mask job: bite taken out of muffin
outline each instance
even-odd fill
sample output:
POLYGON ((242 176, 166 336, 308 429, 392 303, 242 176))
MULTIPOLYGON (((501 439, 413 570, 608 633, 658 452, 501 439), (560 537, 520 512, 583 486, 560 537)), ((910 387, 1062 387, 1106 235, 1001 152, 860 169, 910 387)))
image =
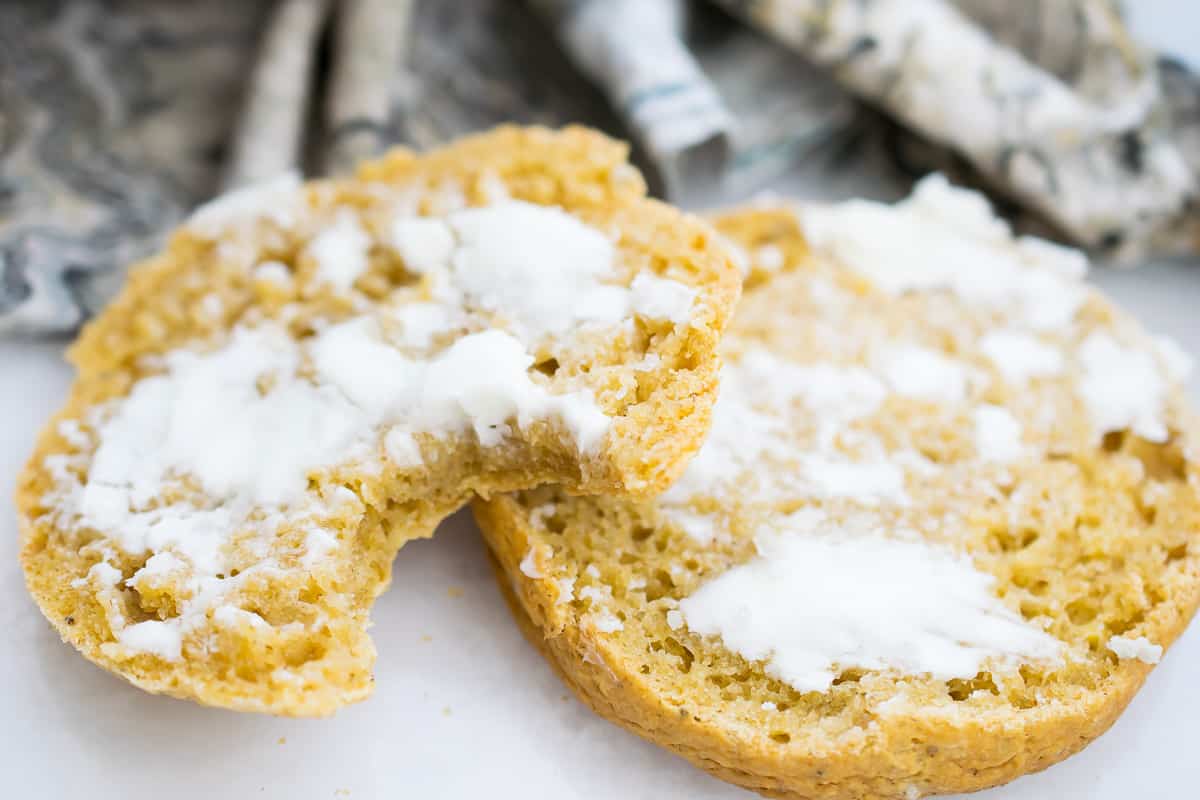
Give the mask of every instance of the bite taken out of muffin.
POLYGON ((43 431, 17 488, 24 571, 31 594, 56 631, 87 658, 143 689, 225 708, 297 716, 324 716, 371 693, 375 651, 366 629, 399 548, 471 502, 515 621, 579 697, 600 714, 730 782, 770 795, 799 798, 904 798, 985 788, 1057 762, 1108 729, 1200 602, 1200 465, 1196 421, 1182 390, 1191 361, 1175 344, 1151 336, 1085 283, 1081 253, 1011 232, 979 195, 930 176, 899 204, 759 205, 698 219, 650 198, 623 145, 590 130, 504 127, 420 155, 400 148, 343 179, 303 182, 291 175, 239 190, 198 209, 70 349, 77 377, 65 404, 43 431))

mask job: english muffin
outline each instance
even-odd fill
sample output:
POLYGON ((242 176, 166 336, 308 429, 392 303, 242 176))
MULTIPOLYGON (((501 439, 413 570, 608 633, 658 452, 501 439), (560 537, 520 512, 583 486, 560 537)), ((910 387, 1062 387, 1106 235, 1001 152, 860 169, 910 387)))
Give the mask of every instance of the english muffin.
POLYGON ((683 756, 719 777, 767 795, 800 798, 907 798, 980 789, 1041 769, 1077 751, 1110 726, 1193 614, 1200 596, 1200 466, 1196 422, 1181 389, 1190 361, 1172 342, 1152 337, 1084 282, 1084 256, 1039 239, 1015 237, 981 197, 934 176, 895 206, 857 200, 824 207, 759 206, 720 215, 715 224, 740 250, 748 269, 747 288, 722 348, 725 366, 711 433, 679 481, 654 500, 573 496, 553 486, 477 501, 473 507, 514 610, 528 634, 578 695, 601 715, 683 756))
POLYGON ((591 131, 506 127, 421 155, 398 149, 349 178, 302 183, 292 175, 237 191, 199 209, 159 255, 134 269, 121 296, 83 332, 69 353, 78 375, 65 406, 43 431, 18 487, 23 565, 31 594, 54 627, 86 657, 141 687, 218 706, 291 715, 324 715, 371 692, 374 649, 366 633, 372 601, 386 586, 397 547, 432 530, 470 497, 554 482, 574 492, 637 496, 664 489, 700 444, 716 394, 717 342, 740 288, 737 270, 707 224, 645 197, 644 180, 626 161, 626 147, 591 131))

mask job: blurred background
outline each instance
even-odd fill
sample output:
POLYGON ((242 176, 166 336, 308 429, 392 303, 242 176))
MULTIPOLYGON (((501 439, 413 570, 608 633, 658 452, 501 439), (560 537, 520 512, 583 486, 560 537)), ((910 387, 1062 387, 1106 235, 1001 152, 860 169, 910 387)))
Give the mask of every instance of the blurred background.
POLYGON ((807 199, 866 195, 888 200, 903 195, 914 178, 935 169, 984 190, 1019 227, 1087 247, 1099 260, 1135 264, 1164 256, 1195 255, 1200 243, 1200 85, 1194 71, 1197 12, 1190 0, 866 0, 207 0, 10 0, 0 10, 0 332, 69 332, 113 294, 128 263, 148 253, 191 208, 223 190, 297 168, 309 176, 339 174, 394 143, 423 148, 503 122, 592 125, 629 141, 656 194, 693 208, 736 202, 768 189, 807 199))

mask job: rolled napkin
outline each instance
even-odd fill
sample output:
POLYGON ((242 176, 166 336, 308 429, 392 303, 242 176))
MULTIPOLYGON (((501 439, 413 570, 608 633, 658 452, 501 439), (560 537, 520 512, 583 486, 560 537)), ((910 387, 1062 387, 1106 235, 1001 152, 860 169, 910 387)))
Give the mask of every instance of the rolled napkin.
POLYGON ((1131 256, 1147 252, 1194 252, 1200 248, 1200 115, 1197 83, 1178 64, 1157 58, 1134 42, 1115 3, 1109 0, 869 0, 830 3, 826 0, 717 0, 722 6, 829 70, 841 84, 879 106, 916 131, 966 157, 994 187, 1045 216, 1076 242, 1105 254, 1131 256))
MULTIPOLYGON (((1129 259, 1151 253, 1188 253, 1200 250, 1200 114, 1200 86, 1185 69, 1136 45, 1112 0, 714 0, 720 6, 807 59, 856 96, 878 106, 920 136, 965 158, 988 187, 1037 212, 1064 237, 1105 256, 1129 259)), ((763 163, 788 164, 778 153, 797 154, 804 142, 823 141, 845 130, 846 104, 809 65, 752 56, 736 37, 709 35, 719 22, 688 36, 692 57, 686 54, 678 0, 536 0, 535 5, 554 22, 561 42, 587 74, 600 83, 677 192, 698 170, 725 175, 727 187, 752 165, 761 176, 763 163)), ((945 168, 945 158, 927 164, 945 168)))
POLYGON ((283 0, 274 9, 259 47, 244 104, 238 116, 229 160, 225 167, 224 188, 232 189, 273 178, 283 173, 297 169, 305 139, 304 130, 312 86, 313 63, 329 8, 329 0, 283 0))
POLYGON ((69 332, 119 288, 127 265, 149 252, 192 207, 221 190, 289 170, 333 174, 395 142, 424 148, 503 121, 547 124, 584 123, 636 141, 635 157, 659 193, 692 206, 712 205, 751 192, 788 169, 790 193, 822 200, 859 194, 893 200, 919 175, 937 168, 1013 201, 1005 212, 1033 212, 1058 235, 1111 258, 1200 251, 1200 83, 1185 68, 1136 46, 1110 0, 537 0, 473 0, 468 14, 454 3, 375 0, 219 0, 202 4, 174 0, 113 5, 98 0, 51 4, 29 1, 0 4, 0 33, 11 31, 0 57, 0 331, 69 332), (328 39, 330 59, 314 57, 328 39))
POLYGON ((327 134, 323 157, 323 171, 329 174, 347 173, 358 162, 377 153, 387 143, 386 126, 390 113, 390 95, 398 69, 412 10, 412 0, 344 0, 336 27, 335 59, 326 106, 327 134))
POLYGON ((0 4, 0 218, 0 332, 50 333, 71 331, 105 303, 122 284, 126 267, 156 249, 164 234, 194 207, 220 191, 292 169, 310 174, 343 171, 348 164, 400 141, 424 148, 507 120, 558 125, 573 121, 618 131, 621 124, 560 51, 545 44, 550 35, 523 4, 502 0, 475 0, 468 15, 456 3, 424 2, 408 35, 411 0, 213 0, 204 4, 177 0, 113 4, 99 0, 51 3, 27 0, 0 4), (330 65, 320 70, 317 50, 332 27, 330 65))
POLYGON ((683 41, 684 3, 678 0, 533 0, 533 4, 550 20, 577 66, 590 78, 603 86, 614 106, 637 133, 670 189, 698 173, 708 176, 725 167, 728 157, 729 138, 734 125, 722 100, 683 41))

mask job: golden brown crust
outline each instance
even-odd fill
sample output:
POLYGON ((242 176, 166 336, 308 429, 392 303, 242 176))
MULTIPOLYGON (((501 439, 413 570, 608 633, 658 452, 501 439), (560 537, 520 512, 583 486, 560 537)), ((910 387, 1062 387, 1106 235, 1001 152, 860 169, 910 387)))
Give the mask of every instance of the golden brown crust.
MULTIPOLYGON (((827 692, 797 692, 715 641, 671 624, 664 616, 701 584, 753 556, 749 523, 738 494, 690 507, 697 512, 729 512, 731 541, 698 545, 655 502, 599 498, 570 499, 549 488, 474 503, 473 510, 492 554, 498 580, 522 629, 582 700, 604 717, 679 754, 718 777, 770 796, 802 798, 900 798, 983 789, 1048 766, 1076 752, 1111 726, 1152 670, 1150 663, 1118 657, 1107 648, 1110 635, 1144 636, 1166 648, 1183 632, 1200 602, 1200 466, 1196 464, 1197 420, 1176 389, 1166 404, 1171 438, 1158 445, 1128 433, 1108 436, 1098 448, 1065 376, 1061 385, 1038 384, 1041 400, 1063 404, 1062 422, 1037 444, 1055 455, 1011 464, 1004 491, 987 500, 973 493, 992 467, 974 466, 958 418, 894 399, 857 431, 910 440, 956 477, 909 482, 915 507, 957 515, 947 537, 996 578, 1005 603, 1068 644, 1073 660, 1059 668, 1031 667, 1006 678, 984 672, 972 679, 946 681, 845 669, 827 692), (1021 485, 1040 498, 1019 508, 1029 519, 1010 517, 1009 498, 1021 485), (597 603, 622 624, 597 626, 597 603)), ((756 345, 794 354, 800 363, 829 356, 821 329, 827 322, 840 343, 867 329, 891 343, 912 334, 954 339, 958 358, 970 360, 978 332, 970 313, 960 317, 946 298, 886 297, 857 277, 811 259, 790 209, 736 211, 718 219, 718 228, 752 258, 748 290, 724 346, 728 364, 756 345), (775 245, 772 269, 763 269, 756 250, 775 245)), ((1073 348, 1091 330, 1109 330, 1142 342, 1128 318, 1094 293, 1080 310, 1081 326, 1062 347, 1073 348)), ((993 375, 987 402, 1034 414, 1039 394, 993 375)), ((786 511, 817 501, 777 500, 786 511)))
MULTIPOLYGON (((301 716, 328 714, 371 693, 374 648, 366 632, 371 601, 389 584, 392 556, 405 541, 431 535, 438 522, 477 492, 487 495, 555 480, 582 492, 654 492, 673 479, 701 438, 716 389, 716 344, 740 289, 736 272, 707 224, 645 197, 644 181, 626 161, 626 146, 582 127, 556 131, 508 126, 420 155, 400 148, 361 168, 354 179, 308 183, 302 191, 307 212, 320 219, 336 207, 354 207, 369 230, 381 226, 390 208, 380 185, 412 187, 422 213, 434 213, 447 186, 469 204, 487 203, 498 187, 517 200, 561 207, 590 224, 615 232, 625 278, 645 268, 690 285, 703 300, 690 327, 639 321, 628 338, 575 362, 562 356, 554 382, 583 381, 615 423, 600 457, 581 460, 554 426, 537 422, 519 439, 493 449, 451 439, 425 442, 443 468, 378 474, 343 466, 313 477, 312 490, 325 499, 351 490, 354 500, 328 508, 322 524, 340 540, 339 557, 310 568, 300 559, 306 548, 303 525, 283 525, 269 546, 282 571, 258 574, 236 591, 236 600, 271 624, 268 632, 249 624, 217 626, 210 618, 185 639, 183 660, 171 664, 150 653, 131 653, 112 646, 116 626, 175 616, 187 589, 124 585, 144 565, 148 554, 131 555, 107 544, 103 535, 61 521, 54 464, 82 479, 94 444, 63 433, 62 422, 86 430, 93 409, 130 392, 136 381, 159 370, 155 357, 178 347, 217 341, 234 325, 279 321, 296 337, 309 334, 315 322, 344 320, 411 281, 395 253, 373 247, 368 270, 356 281, 357 299, 315 291, 302 237, 262 219, 247 233, 252 261, 274 259, 289 265, 296 285, 283 289, 254 279, 232 233, 218 244, 186 227, 176 233, 163 253, 134 268, 122 294, 86 327, 68 355, 79 373, 66 405, 43 430, 17 487, 22 562, 30 592, 59 634, 91 660, 145 689, 227 708, 301 716), (110 587, 88 573, 100 561, 116 566, 121 583, 110 587), (629 362, 654 352, 662 367, 634 373, 629 362)), ((242 572, 259 557, 245 556, 242 572)))
MULTIPOLYGON (((637 665, 611 638, 586 629, 565 614, 552 611, 556 590, 542 581, 528 579, 519 568, 530 538, 520 525, 525 512, 509 496, 475 502, 472 508, 489 546, 497 582, 521 630, 580 699, 600 716, 680 755, 716 777, 771 797, 823 800, 903 798, 908 784, 938 794, 982 790, 1048 767, 1072 755, 1109 729, 1132 699, 1152 667, 1137 661, 1124 662, 1117 673, 1064 713, 996 721, 971 720, 966 725, 940 720, 911 720, 855 751, 833 754, 789 751, 759 731, 728 730, 699 709, 673 705, 637 669, 637 665)), ((1200 598, 1191 599, 1191 611, 1181 615, 1178 632, 1183 631, 1200 598)))

